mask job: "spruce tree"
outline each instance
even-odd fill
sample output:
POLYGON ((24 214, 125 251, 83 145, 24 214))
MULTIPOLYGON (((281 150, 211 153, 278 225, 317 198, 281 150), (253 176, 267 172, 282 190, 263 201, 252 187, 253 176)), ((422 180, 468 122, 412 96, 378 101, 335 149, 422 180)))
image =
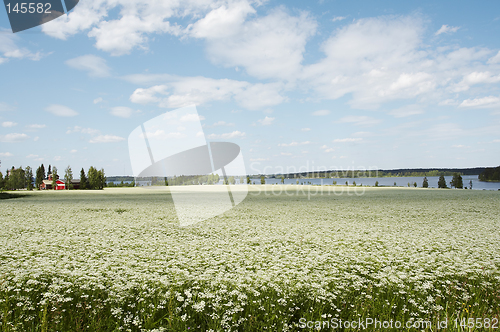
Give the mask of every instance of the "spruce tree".
POLYGON ((447 188, 446 180, 445 179, 444 175, 442 175, 439 177, 438 184, 438 188, 447 188))
POLYGON ((428 188, 429 184, 428 186, 428 180, 425 176, 423 182, 422 187, 424 188, 428 188))

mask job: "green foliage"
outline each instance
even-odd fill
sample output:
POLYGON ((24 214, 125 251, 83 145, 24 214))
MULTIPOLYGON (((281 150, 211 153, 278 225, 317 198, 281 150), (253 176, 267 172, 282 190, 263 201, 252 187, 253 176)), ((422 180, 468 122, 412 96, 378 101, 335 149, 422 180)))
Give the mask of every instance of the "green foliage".
POLYGON ((35 187, 40 190, 40 186, 45 178, 45 172, 43 164, 37 168, 35 178, 35 187))
POLYGON ((88 173, 89 183, 89 189, 95 190, 98 189, 102 189, 101 184, 101 178, 98 170, 93 167, 95 166, 90 166, 88 173))
POLYGON ((486 168, 478 177, 480 181, 500 181, 500 166, 499 166, 495 168, 486 168))
POLYGON ((80 189, 88 189, 89 187, 88 179, 85 173, 84 168, 82 168, 80 172, 80 189))
POLYGON ((281 176, 281 184, 284 184, 284 176, 281 176))
POLYGON ((33 183, 32 185, 33 179, 33 174, 32 170, 30 166, 27 166, 25 169, 25 181, 27 190, 30 191, 33 189, 33 183))
POLYGON ((417 183, 415 181, 414 184, 413 184, 415 188, 417 187, 417 183))
MULTIPOLYGON (((58 177, 59 177, 57 172, 58 172, 57 168, 54 166, 52 169, 52 189, 56 190, 57 181, 58 177)), ((49 164, 49 168, 50 170, 50 166, 49 164)))
POLYGON ((454 173, 453 176, 451 183, 451 185, 455 187, 455 188, 462 189, 463 187, 463 180, 460 174, 458 173, 454 173))
POLYGON ((427 177, 424 177, 422 187, 424 188, 428 188, 429 186, 427 177))
POLYGON ((5 181, 2 173, 1 172, 0 170, 0 190, 3 190, 5 185, 5 181))
POLYGON ((444 175, 440 175, 438 182, 438 188, 447 188, 446 180, 445 179, 444 175))
POLYGON ((375 187, 378 187, 379 186, 379 182, 377 180, 375 183, 375 187))
POLYGON ((355 186, 356 186, 356 182, 354 180, 352 185, 355 186))
POLYGON ((246 179, 247 184, 250 184, 251 182, 250 178, 248 175, 246 179))
POLYGON ((25 188, 26 180, 26 178, 25 171, 20 167, 16 169, 13 166, 5 180, 5 189, 10 190, 15 190, 25 188))
POLYGON ((66 189, 73 189, 73 186, 71 182, 72 182, 73 178, 73 174, 70 166, 68 165, 66 169, 65 170, 65 177, 64 177, 66 185, 66 189))
POLYGON ((263 176, 261 176, 261 180, 259 181, 261 181, 261 185, 264 185, 265 183, 265 177, 263 176))

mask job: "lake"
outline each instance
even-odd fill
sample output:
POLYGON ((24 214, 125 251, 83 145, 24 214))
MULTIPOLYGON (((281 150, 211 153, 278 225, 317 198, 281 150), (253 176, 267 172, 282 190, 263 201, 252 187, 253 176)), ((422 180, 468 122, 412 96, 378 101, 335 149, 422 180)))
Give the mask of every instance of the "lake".
MULTIPOLYGON (((355 181, 357 186, 362 185, 374 186, 377 180, 380 186, 394 186, 394 182, 398 186, 407 187, 409 182, 413 188, 413 183, 416 182, 418 187, 422 187, 423 179, 425 177, 383 177, 377 178, 374 177, 370 178, 329 178, 299 179, 299 184, 332 185, 334 180, 339 185, 345 185, 347 180, 350 186, 355 181)), ((464 186, 469 187, 469 182, 472 181, 472 190, 500 190, 500 182, 484 182, 478 180, 478 175, 464 175, 462 177, 464 186)), ((435 177, 427 177, 429 186, 429 188, 438 188, 438 176, 435 177)), ((280 184, 282 179, 276 178, 274 179, 266 179, 266 184, 280 184)), ((285 179, 285 184, 296 184, 297 179, 285 179)), ((453 176, 445 176, 446 182, 449 188, 453 176)), ((251 179, 252 183, 260 184, 260 179, 251 179)))

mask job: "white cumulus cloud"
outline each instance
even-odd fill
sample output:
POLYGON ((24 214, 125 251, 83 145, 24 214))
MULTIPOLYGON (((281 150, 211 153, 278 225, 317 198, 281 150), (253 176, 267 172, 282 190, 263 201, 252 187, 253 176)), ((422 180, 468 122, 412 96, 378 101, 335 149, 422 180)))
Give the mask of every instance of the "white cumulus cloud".
POLYGON ((122 107, 118 106, 120 107, 113 107, 111 110, 110 114, 111 114, 114 116, 124 118, 128 118, 132 115, 133 111, 131 108, 127 107, 122 107))
POLYGON ((80 70, 88 72, 89 76, 96 77, 105 77, 110 75, 110 69, 107 65, 105 60, 97 56, 93 55, 84 55, 66 61, 65 63, 70 67, 80 70))
POLYGON ((247 135, 243 132, 238 131, 234 131, 230 133, 216 134, 211 134, 207 136, 210 139, 224 139, 241 138, 246 136, 247 135))
POLYGON ((125 140, 125 138, 119 136, 111 135, 99 135, 94 137, 89 140, 89 143, 104 143, 119 142, 125 140))
POLYGON ((17 123, 10 121, 6 121, 1 123, 2 127, 9 128, 9 127, 13 127, 17 125, 17 123))
POLYGON ((52 104, 47 107, 44 109, 48 112, 54 115, 62 117, 72 117, 78 115, 78 113, 72 109, 66 106, 62 105, 54 104, 52 104))
POLYGON ((453 33, 457 31, 461 27, 454 27, 446 25, 442 25, 440 29, 435 33, 436 36, 445 33, 453 33))
POLYGON ((9 143, 21 142, 29 138, 29 136, 23 133, 11 133, 4 135, 0 135, 0 142, 9 143))

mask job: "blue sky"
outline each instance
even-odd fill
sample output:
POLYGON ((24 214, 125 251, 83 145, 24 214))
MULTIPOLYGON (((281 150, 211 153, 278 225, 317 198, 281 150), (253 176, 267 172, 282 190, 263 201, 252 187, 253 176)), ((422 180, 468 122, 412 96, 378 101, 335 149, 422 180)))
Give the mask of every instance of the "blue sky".
POLYGON ((498 166, 500 161, 500 4, 496 1, 485 1, 478 5, 453 1, 318 1, 175 1, 81 0, 73 11, 39 27, 12 34, 5 9, 0 9, 0 149, 1 171, 14 166, 56 165, 61 171, 70 164, 74 171, 92 166, 105 169, 107 175, 132 174, 127 144, 128 135, 139 125, 167 111, 195 104, 201 117, 207 141, 231 141, 240 145, 249 173, 271 173, 297 169, 408 168, 498 166))

